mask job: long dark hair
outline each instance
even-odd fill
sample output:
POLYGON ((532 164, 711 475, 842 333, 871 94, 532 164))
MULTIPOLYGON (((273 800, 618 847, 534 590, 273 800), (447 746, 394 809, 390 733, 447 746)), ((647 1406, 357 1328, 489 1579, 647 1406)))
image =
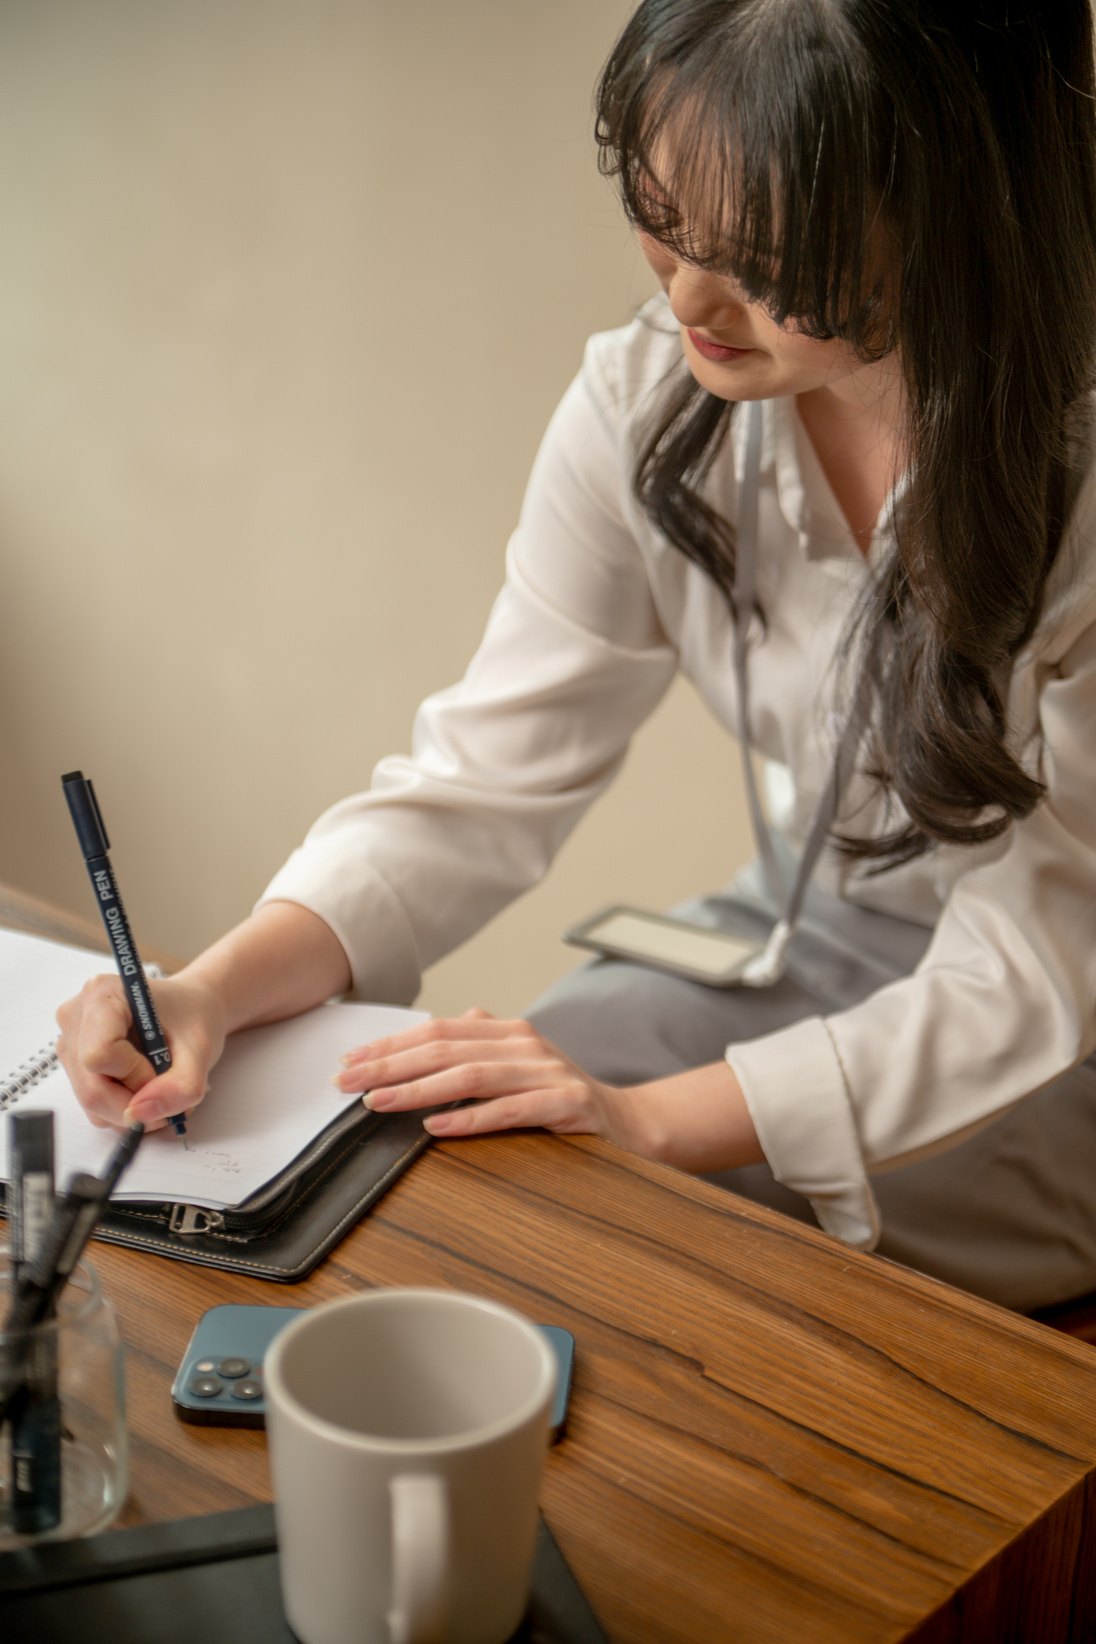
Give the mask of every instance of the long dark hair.
MULTIPOLYGON (((876 578, 857 653, 871 699, 870 770, 910 818, 875 840, 842 840, 846 852, 891 867, 936 842, 982 843, 1030 813, 1046 792, 1008 743, 1007 694, 1016 656, 1034 632, 1063 528, 1071 447, 1086 410, 1096 352, 1096 98, 1090 0, 643 0, 611 55, 597 93, 601 169, 617 178, 630 219, 690 262, 728 272, 775 316, 816 337, 843 337, 866 361, 898 348, 905 385, 910 479, 891 561, 876 578), (891 247, 891 277, 880 274, 879 235, 891 247)), ((669 386, 636 467, 635 489, 652 522, 731 597, 734 531, 701 491, 734 409, 683 374, 669 386)))

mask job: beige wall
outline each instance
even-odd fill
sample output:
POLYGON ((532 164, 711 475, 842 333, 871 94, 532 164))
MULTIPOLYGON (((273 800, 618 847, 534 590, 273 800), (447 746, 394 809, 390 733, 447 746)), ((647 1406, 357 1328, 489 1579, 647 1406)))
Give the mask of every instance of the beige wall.
MULTIPOLYGON (((189 956, 242 914, 321 808, 360 786, 381 753, 406 747, 416 701, 460 673, 483 627, 536 441, 592 330, 625 322, 649 283, 593 158, 589 92, 628 0, 56 0, 0 0, 0 783, 0 878, 84 912, 91 906, 59 789, 60 772, 79 765, 96 778, 136 930, 148 941, 189 956)), ((638 739, 620 782, 567 847, 548 883, 429 975, 423 1002, 440 1011, 478 1003, 510 1013, 576 958, 556 940, 562 925, 614 897, 659 905, 724 879, 748 851, 732 750, 681 685, 638 739)))

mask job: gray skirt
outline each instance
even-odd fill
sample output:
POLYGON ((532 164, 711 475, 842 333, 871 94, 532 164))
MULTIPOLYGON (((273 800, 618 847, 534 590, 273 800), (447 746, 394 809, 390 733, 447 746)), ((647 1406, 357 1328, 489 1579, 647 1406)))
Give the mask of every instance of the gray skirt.
MULTIPOLYGON (((1096 1055, 1019 1104, 976 1135, 941 1155, 871 1178, 883 1225, 877 1253, 1014 1309, 1027 1312, 1096 1290, 1096 1055)), ((572 972, 537 1001, 527 1018, 581 1067, 606 1082, 628 1086, 720 1060, 727 1045, 760 1036, 804 1018, 849 1007, 915 968, 932 935, 924 928, 836 900, 812 888, 789 951, 786 976, 772 988, 717 990, 621 960, 597 960, 572 972)), ((685 904, 675 912, 698 924, 764 938, 775 917, 755 871, 749 869, 728 891, 685 904)), ((712 1174, 707 1180, 817 1226, 809 1201, 776 1180, 766 1164, 712 1174)))

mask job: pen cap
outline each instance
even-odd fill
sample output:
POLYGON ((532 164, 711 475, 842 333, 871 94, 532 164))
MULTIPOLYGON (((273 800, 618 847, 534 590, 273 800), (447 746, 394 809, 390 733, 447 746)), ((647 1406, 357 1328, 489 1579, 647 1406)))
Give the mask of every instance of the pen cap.
POLYGON ((24 1266, 35 1259, 46 1235, 54 1208, 54 1114, 48 1110, 25 1109, 9 1114, 9 1180, 7 1190, 7 1206, 9 1257, 14 1267, 14 1279, 20 1279, 24 1266))
MULTIPOLYGON (((52 1172, 54 1167, 54 1113, 49 1109, 21 1109, 9 1114, 9 1150, 14 1165, 17 1160, 22 1172, 52 1172)), ((13 1168, 12 1173, 13 1181, 19 1173, 13 1168)))
POLYGON ((81 770, 63 774, 62 781, 66 798, 85 861, 104 856, 109 852, 109 841, 96 798, 91 780, 84 778, 81 770))
POLYGON ((78 1171, 69 1176, 64 1192, 64 1202, 81 1207, 90 1204, 99 1204, 105 1196, 103 1180, 90 1172, 78 1171))

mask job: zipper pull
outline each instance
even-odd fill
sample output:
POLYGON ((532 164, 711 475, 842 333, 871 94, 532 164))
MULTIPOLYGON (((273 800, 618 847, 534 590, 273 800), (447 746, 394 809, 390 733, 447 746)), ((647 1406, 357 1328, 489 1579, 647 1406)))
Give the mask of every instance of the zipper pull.
POLYGON ((169 1229, 172 1233, 187 1234, 201 1234, 222 1230, 225 1224, 223 1215, 216 1211, 186 1204, 176 1203, 172 1208, 169 1223, 169 1229))

